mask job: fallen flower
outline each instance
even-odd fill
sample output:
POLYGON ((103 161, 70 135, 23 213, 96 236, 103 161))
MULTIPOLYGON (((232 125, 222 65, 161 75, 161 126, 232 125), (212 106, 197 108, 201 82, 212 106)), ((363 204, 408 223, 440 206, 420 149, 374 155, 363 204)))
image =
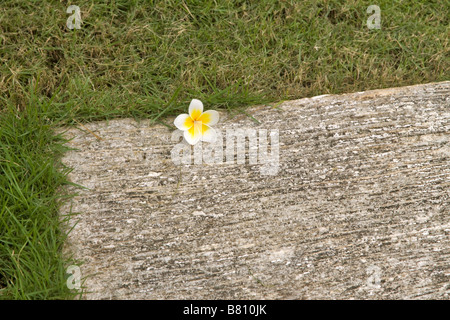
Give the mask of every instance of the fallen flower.
POLYGON ((214 110, 209 110, 203 113, 203 103, 197 99, 193 99, 189 106, 189 114, 180 114, 174 121, 175 126, 180 130, 184 131, 183 135, 185 139, 189 144, 194 145, 199 141, 214 142, 216 138, 216 133, 212 126, 218 123, 219 119, 219 113, 214 110))

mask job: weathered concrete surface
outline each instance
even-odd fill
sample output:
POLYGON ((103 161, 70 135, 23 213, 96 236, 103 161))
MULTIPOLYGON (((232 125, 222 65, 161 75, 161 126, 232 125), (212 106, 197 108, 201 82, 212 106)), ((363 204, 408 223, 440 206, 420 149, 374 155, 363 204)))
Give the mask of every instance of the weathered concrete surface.
MULTIPOLYGON (((91 189, 81 191, 71 204, 73 212, 81 212, 78 223, 69 237, 68 248, 85 263, 81 268, 82 275, 87 277, 88 299, 433 299, 449 299, 450 291, 450 142, 450 82, 439 83, 342 95, 318 97, 285 102, 277 108, 262 105, 248 111, 260 124, 243 115, 230 119, 224 112, 217 127, 223 131, 227 128, 279 129, 279 172, 275 175, 261 175, 259 164, 174 165, 169 154, 176 143, 170 140, 171 132, 167 127, 126 119, 85 125, 102 140, 82 128, 68 130, 67 137, 74 137, 70 145, 80 150, 67 153, 64 162, 73 168, 71 180, 91 189)), ((61 213, 70 212, 67 204, 61 213)))

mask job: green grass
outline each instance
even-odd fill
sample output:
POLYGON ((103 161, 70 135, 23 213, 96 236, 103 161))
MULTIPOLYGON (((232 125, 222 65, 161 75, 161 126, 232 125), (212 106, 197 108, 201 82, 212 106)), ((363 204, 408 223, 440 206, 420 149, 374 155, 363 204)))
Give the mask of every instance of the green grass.
POLYGON ((145 117, 172 115, 185 110, 187 102, 194 97, 202 99, 208 107, 230 109, 258 103, 330 93, 339 93, 444 80, 449 78, 449 17, 443 1, 376 1, 381 8, 382 30, 368 30, 366 8, 374 1, 218 1, 214 0, 194 1, 149 1, 127 0, 95 1, 33 1, 3 0, 0 9, 0 95, 21 107, 25 105, 23 90, 31 80, 40 77, 38 92, 44 99, 56 94, 52 112, 54 117, 75 118, 88 121, 107 118, 128 116, 145 117), (67 15, 66 10, 70 3, 81 7, 82 29, 70 31, 66 26, 67 15))
POLYGON ((243 112, 246 106, 329 93, 339 93, 448 80, 450 67, 448 1, 411 0, 399 1, 227 1, 219 0, 189 1, 148 1, 140 0, 80 1, 2 0, 0 6, 0 213, 0 296, 19 299, 70 298, 74 294, 66 289, 64 268, 69 262, 59 254, 64 238, 57 220, 57 209, 61 196, 60 188, 65 182, 65 170, 58 161, 62 151, 62 141, 52 134, 52 128, 64 124, 121 117, 151 118, 164 123, 167 116, 186 112, 189 101, 193 98, 202 99, 207 109, 223 109, 232 112, 243 112), (83 22, 80 30, 68 30, 66 8, 71 4, 79 5, 83 22), (381 30, 369 30, 366 25, 368 5, 377 4, 381 9, 381 30))
POLYGON ((69 183, 66 179, 69 171, 59 160, 65 149, 64 144, 65 140, 59 135, 55 135, 46 114, 49 105, 40 103, 31 91, 28 106, 24 111, 17 111, 9 104, 7 112, 0 117, 0 299, 66 299, 75 295, 75 291, 68 290, 65 280, 65 269, 70 262, 70 257, 63 255, 61 250, 66 236, 64 232, 68 217, 58 218, 58 209, 63 200, 69 198, 59 188, 69 183))

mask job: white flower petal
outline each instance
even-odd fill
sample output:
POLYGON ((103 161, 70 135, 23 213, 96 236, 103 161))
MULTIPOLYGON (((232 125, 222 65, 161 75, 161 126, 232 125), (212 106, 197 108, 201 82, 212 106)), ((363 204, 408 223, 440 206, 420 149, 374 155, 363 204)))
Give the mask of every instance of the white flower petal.
POLYGON ((192 127, 188 130, 184 131, 184 137, 187 142, 192 145, 193 145, 200 141, 201 139, 202 134, 201 131, 201 123, 196 121, 192 127))
POLYGON ((210 126, 212 126, 218 123, 219 119, 219 114, 217 111, 213 110, 209 110, 207 111, 202 113, 198 120, 198 121, 202 121, 203 124, 210 126))
POLYGON ((208 126, 209 125, 202 124, 202 133, 201 140, 203 141, 212 143, 216 141, 217 135, 214 129, 208 126))
POLYGON ((191 118, 188 114, 182 114, 178 116, 177 117, 174 121, 174 125, 179 129, 183 131, 185 131, 191 128, 194 124, 194 123, 191 118))
POLYGON ((200 100, 196 99, 193 99, 190 104, 189 107, 189 114, 194 121, 196 121, 199 116, 203 113, 203 104, 200 100))

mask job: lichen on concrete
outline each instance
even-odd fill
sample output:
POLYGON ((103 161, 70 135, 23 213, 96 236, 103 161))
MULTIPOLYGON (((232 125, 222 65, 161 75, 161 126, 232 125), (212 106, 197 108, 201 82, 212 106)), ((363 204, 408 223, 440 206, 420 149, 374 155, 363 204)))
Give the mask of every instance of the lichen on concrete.
POLYGON ((63 162, 74 169, 70 175, 72 182, 88 187, 62 208, 61 213, 78 212, 77 223, 69 237, 66 249, 84 262, 79 270, 86 279, 86 299, 448 299, 450 292, 450 195, 450 82, 445 82, 340 95, 328 95, 285 102, 278 106, 257 106, 247 110, 259 123, 246 116, 231 117, 223 112, 217 128, 223 132, 235 128, 276 130, 279 134, 279 162, 276 174, 261 174, 261 164, 226 163, 175 165, 170 152, 178 142, 171 141, 172 133, 166 126, 124 119, 92 123, 69 129, 66 134, 75 150, 67 153, 63 162))

